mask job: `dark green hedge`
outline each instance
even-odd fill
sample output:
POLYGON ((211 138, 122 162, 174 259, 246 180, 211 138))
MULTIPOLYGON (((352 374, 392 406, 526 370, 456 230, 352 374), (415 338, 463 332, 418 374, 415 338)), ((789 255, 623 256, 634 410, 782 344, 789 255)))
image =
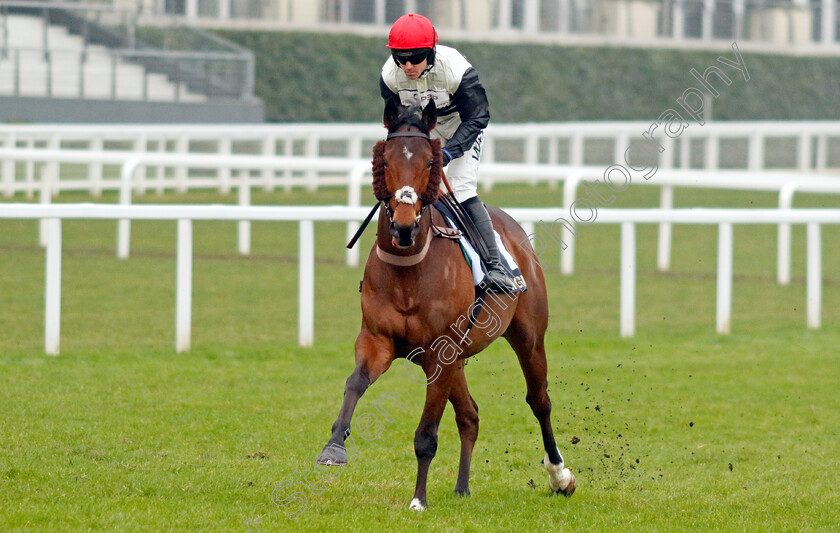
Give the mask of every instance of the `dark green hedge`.
MULTIPOLYGON (((449 44, 459 49, 478 70, 489 96, 493 121, 504 122, 625 119, 652 120, 676 104, 675 100, 688 88, 701 86, 689 73, 692 68, 701 72, 715 64, 732 79, 731 86, 715 80, 720 95, 712 106, 715 120, 800 119, 840 119, 840 58, 799 57, 741 53, 750 75, 748 82, 733 68, 715 61, 720 55, 733 61, 735 53, 637 49, 610 47, 581 47, 454 42, 449 44)), ((265 101, 267 121, 378 121, 383 111, 378 90, 378 77, 383 61, 388 57, 383 38, 330 34, 224 31, 219 34, 253 51, 256 57, 256 94, 265 101)))

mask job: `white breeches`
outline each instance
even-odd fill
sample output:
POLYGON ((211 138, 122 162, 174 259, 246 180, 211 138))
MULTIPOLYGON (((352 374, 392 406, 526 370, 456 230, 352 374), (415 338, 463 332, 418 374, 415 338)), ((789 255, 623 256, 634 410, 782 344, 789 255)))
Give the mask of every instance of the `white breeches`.
POLYGON ((452 186, 455 197, 460 203, 471 198, 477 196, 477 185, 478 181, 477 176, 481 153, 482 144, 484 139, 484 132, 481 131, 472 147, 460 157, 451 161, 444 169, 447 179, 452 186))

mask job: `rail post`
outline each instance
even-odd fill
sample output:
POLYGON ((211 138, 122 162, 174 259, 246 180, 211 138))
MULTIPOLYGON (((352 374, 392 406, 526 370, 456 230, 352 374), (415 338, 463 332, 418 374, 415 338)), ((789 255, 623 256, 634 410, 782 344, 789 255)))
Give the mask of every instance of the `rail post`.
POLYGON ((177 353, 189 352, 191 345, 191 328, 192 264, 193 242, 192 219, 179 219, 177 225, 177 255, 176 278, 176 349, 177 353))
POLYGON ((732 284, 733 264, 733 228, 732 223, 721 223, 719 226, 718 249, 717 294, 716 303, 716 331, 720 334, 729 334, 731 330, 732 284))
POLYGON ((60 343, 61 299, 61 273, 62 251, 62 222, 60 218, 45 219, 47 230, 46 259, 45 306, 45 351, 47 355, 59 355, 60 343))
POLYGON ((298 340, 300 346, 312 346, 314 335, 314 222, 310 220, 301 220, 299 231, 299 335, 298 340))
POLYGON ((636 249, 635 224, 631 222, 622 222, 621 227, 621 261, 620 284, 620 335, 625 338, 635 336, 635 304, 636 282, 636 249))

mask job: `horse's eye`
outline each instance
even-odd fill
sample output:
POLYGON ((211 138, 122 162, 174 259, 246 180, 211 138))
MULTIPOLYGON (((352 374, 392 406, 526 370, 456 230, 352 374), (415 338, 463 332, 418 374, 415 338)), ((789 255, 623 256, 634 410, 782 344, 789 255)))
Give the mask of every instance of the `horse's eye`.
POLYGON ((427 161, 427 165, 426 166, 427 168, 431 168, 433 164, 433 160, 431 159, 427 161))

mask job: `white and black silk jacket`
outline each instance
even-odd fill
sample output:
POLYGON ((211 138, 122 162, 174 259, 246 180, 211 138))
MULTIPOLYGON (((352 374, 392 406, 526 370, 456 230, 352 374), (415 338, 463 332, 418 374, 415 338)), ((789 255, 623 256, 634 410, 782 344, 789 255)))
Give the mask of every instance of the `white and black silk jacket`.
POLYGON ((383 65, 380 81, 381 95, 386 101, 390 99, 401 106, 418 105, 424 106, 431 99, 435 101, 438 117, 436 129, 445 142, 444 148, 450 153, 453 159, 460 157, 471 148, 479 134, 489 123, 489 106, 485 91, 479 79, 478 73, 467 60, 455 48, 437 45, 434 65, 428 69, 416 80, 409 79, 391 57, 383 65))

